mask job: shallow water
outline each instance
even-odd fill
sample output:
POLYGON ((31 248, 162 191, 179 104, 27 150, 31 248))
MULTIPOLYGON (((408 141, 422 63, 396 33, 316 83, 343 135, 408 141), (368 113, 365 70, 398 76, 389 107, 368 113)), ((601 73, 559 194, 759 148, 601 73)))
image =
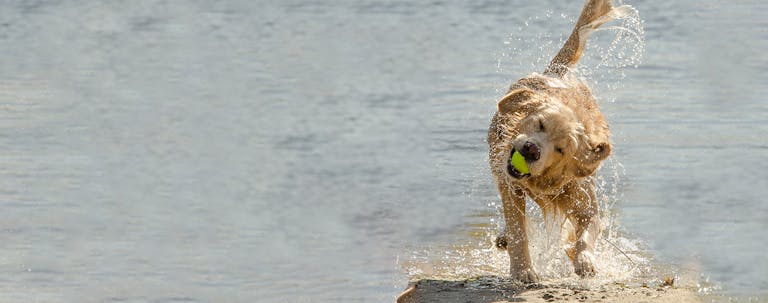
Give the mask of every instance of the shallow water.
MULTIPOLYGON (((554 49, 567 32, 581 4, 550 1, 526 3, 440 1, 436 2, 367 1, 319 1, 130 2, 110 4, 85 1, 11 1, 0 12, 0 196, 0 238, 4 244, 0 254, 0 301, 55 302, 210 302, 389 302, 404 287, 412 270, 409 260, 459 257, 453 264, 474 260, 463 253, 482 251, 495 228, 497 198, 486 166, 485 132, 497 98, 509 81, 545 67, 539 50, 554 49)), ((735 1, 726 6, 716 1, 633 2, 645 23, 645 53, 640 66, 592 77, 614 133, 615 153, 607 177, 620 170, 612 209, 619 238, 637 242, 639 254, 651 260, 656 274, 677 274, 683 281, 715 288, 721 298, 768 298, 768 244, 764 232, 768 226, 768 135, 767 70, 768 25, 760 14, 768 5, 758 1, 735 1)), ((589 52, 584 65, 597 64, 599 52, 589 52)), ((594 34, 600 42, 613 36, 606 31, 594 34)))

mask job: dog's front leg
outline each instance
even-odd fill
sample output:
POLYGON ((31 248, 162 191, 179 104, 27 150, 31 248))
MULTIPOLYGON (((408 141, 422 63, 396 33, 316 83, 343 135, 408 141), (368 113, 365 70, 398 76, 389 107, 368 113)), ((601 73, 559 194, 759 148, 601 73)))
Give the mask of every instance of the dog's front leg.
POLYGON ((571 257, 575 273, 581 277, 591 277, 595 275, 596 271, 594 267, 594 253, 595 243, 601 231, 596 215, 586 214, 574 214, 569 220, 575 223, 575 236, 576 240, 572 245, 569 255, 571 257))
POLYGON ((499 182, 498 187, 501 194, 506 228, 505 234, 507 243, 506 247, 510 260, 510 274, 512 278, 527 283, 531 283, 538 282, 538 278, 531 265, 526 228, 525 205, 525 196, 522 190, 511 188, 504 182, 499 182))
POLYGON ((595 192, 595 184, 590 180, 567 186, 564 193, 560 195, 557 202, 562 208, 567 210, 567 217, 573 226, 572 230, 567 231, 569 234, 566 252, 572 261, 576 274, 582 277, 589 277, 594 276, 596 272, 594 266, 594 250, 596 242, 601 232, 598 215, 598 207, 595 192))

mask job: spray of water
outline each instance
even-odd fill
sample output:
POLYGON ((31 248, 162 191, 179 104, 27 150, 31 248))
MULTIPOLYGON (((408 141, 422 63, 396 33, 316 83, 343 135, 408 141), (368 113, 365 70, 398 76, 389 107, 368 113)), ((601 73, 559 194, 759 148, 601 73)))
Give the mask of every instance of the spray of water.
MULTIPOLYGON (((604 230, 595 251, 597 275, 594 279, 579 279, 573 272, 573 266, 564 252, 560 234, 562 221, 557 218, 544 218, 538 206, 529 200, 527 212, 531 255, 535 270, 542 278, 563 283, 606 283, 610 282, 641 283, 656 278, 646 244, 625 234, 620 227, 615 204, 621 203, 624 172, 622 165, 613 157, 604 163, 596 178, 601 212, 600 219, 604 230)), ((456 280, 488 275, 503 276, 508 274, 509 262, 507 254, 493 246, 493 241, 503 228, 499 197, 486 201, 492 211, 483 222, 472 224, 469 243, 415 249, 397 259, 411 280, 426 278, 456 280)), ((578 69, 571 71, 576 75, 586 79, 599 98, 608 95, 622 84, 625 69, 639 65, 645 44, 643 26, 637 10, 620 2, 616 12, 616 19, 593 34, 578 69)), ((496 85, 498 95, 503 94, 510 83, 532 72, 542 71, 565 40, 566 36, 555 38, 549 33, 543 32, 533 24, 551 23, 562 23, 563 27, 572 26, 576 18, 563 14, 555 16, 549 11, 543 16, 531 17, 513 32, 505 43, 506 49, 498 54, 497 71, 506 78, 496 85)), ((490 173, 474 181, 473 192, 493 190, 490 173)), ((487 166, 482 165, 482 170, 487 170, 487 166)))
MULTIPOLYGON (((647 247, 642 241, 625 235, 618 224, 614 204, 621 200, 621 187, 624 176, 621 164, 612 158, 607 161, 596 178, 599 192, 601 212, 600 219, 604 229, 602 237, 595 250, 595 264, 599 274, 593 279, 583 280, 574 275, 571 262, 564 252, 560 234, 562 218, 544 218, 541 211, 533 201, 529 201, 526 212, 529 222, 529 241, 534 268, 539 275, 546 280, 583 285, 585 283, 596 284, 620 281, 627 283, 640 283, 652 278, 651 258, 646 252, 647 247)), ((472 233, 470 242, 437 248, 425 248, 411 251, 406 257, 400 260, 410 279, 436 279, 457 280, 489 275, 504 276, 508 274, 509 259, 506 252, 493 246, 494 239, 503 229, 503 221, 499 215, 487 218, 488 224, 476 224, 472 233)), ((491 201, 487 204, 497 214, 501 214, 500 203, 491 201)))
MULTIPOLYGON (((588 80, 590 86, 598 92, 611 92, 622 86, 626 69, 640 64, 645 47, 645 36, 642 20, 634 7, 619 2, 613 13, 615 19, 599 28, 590 36, 584 56, 572 73, 588 80)), ((542 72, 568 37, 569 32, 565 32, 555 37, 552 32, 543 31, 536 26, 543 24, 555 24, 563 28, 570 28, 576 21, 577 16, 562 14, 555 16, 548 10, 544 16, 531 16, 510 35, 504 43, 507 47, 497 55, 497 72, 505 78, 496 85, 497 95, 503 95, 510 83, 532 72, 542 72)), ((602 95, 598 94, 599 99, 605 100, 602 95)))

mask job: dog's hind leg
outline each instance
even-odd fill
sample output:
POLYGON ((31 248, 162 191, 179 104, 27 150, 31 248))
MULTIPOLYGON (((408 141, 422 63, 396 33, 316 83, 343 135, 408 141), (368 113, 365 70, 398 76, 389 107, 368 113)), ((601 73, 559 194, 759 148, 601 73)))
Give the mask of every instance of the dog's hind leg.
POLYGON ((508 240, 506 236, 506 229, 503 229, 505 230, 501 234, 497 236, 494 242, 495 246, 500 249, 507 250, 508 240))
POLYGON ((546 69, 543 74, 559 77, 563 77, 567 72, 571 68, 578 62, 584 50, 588 38, 591 33, 600 26, 614 18, 612 0, 588 0, 583 8, 580 16, 570 36, 546 69))

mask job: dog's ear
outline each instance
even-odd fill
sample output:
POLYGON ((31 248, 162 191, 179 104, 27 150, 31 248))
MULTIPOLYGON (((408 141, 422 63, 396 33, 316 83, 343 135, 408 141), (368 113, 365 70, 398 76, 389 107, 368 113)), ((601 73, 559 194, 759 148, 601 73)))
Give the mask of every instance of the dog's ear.
POLYGON ((600 161, 604 160, 610 155, 612 148, 610 143, 606 142, 600 142, 600 143, 593 145, 595 146, 591 149, 591 153, 590 157, 592 161, 600 161))
POLYGON ((577 167, 575 170, 575 175, 578 177, 586 177, 594 174, 599 166, 599 162, 606 159, 610 155, 611 151, 611 147, 610 143, 606 142, 603 142, 592 145, 591 147, 582 161, 578 162, 577 167))
POLYGON ((532 90, 524 88, 512 90, 499 101, 497 105, 497 108, 500 113, 511 113, 519 110, 519 104, 532 98, 535 94, 532 90))

